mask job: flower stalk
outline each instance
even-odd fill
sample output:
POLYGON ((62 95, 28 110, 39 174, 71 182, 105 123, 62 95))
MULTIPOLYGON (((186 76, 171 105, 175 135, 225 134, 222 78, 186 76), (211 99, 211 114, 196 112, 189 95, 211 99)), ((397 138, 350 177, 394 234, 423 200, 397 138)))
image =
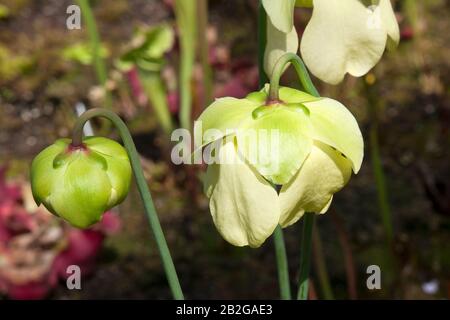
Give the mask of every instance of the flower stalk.
POLYGON ((306 67, 300 57, 295 54, 291 53, 286 53, 279 59, 275 65, 270 83, 269 96, 269 100, 274 101, 279 100, 279 85, 280 79, 286 68, 287 64, 292 63, 295 69, 301 83, 305 91, 310 94, 316 97, 320 96, 317 90, 313 84, 310 77, 306 67))
POLYGON ((101 108, 94 108, 82 114, 77 120, 74 127, 72 137, 72 147, 76 148, 82 146, 83 128, 87 121, 94 117, 103 117, 111 121, 118 130, 129 157, 132 169, 135 176, 138 189, 144 204, 144 208, 148 218, 150 226, 153 232, 172 294, 175 300, 180 300, 184 299, 182 291, 173 261, 159 221, 153 201, 146 182, 138 153, 129 131, 125 123, 112 111, 101 108))
MULTIPOLYGON (((288 261, 282 228, 279 224, 274 231, 274 240, 278 274, 280 293, 280 298, 284 300, 291 300, 291 293, 289 277, 288 261)), ((264 71, 264 55, 267 37, 267 32, 266 25, 267 15, 263 6, 262 1, 260 1, 258 11, 258 60, 259 82, 259 87, 261 88, 269 81, 264 71)))
POLYGON ((298 300, 308 300, 308 291, 309 287, 308 282, 310 267, 311 248, 312 240, 312 236, 314 225, 314 213, 309 213, 309 212, 305 214, 303 224, 303 230, 301 243, 300 262, 299 287, 297 297, 298 300))

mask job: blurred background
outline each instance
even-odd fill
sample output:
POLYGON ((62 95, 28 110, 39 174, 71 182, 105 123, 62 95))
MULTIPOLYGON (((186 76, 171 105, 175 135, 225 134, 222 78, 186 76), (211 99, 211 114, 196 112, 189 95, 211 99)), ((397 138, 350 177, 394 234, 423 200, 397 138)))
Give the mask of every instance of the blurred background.
MULTIPOLYGON (((0 297, 16 299, 84 299, 171 298, 155 244, 151 234, 135 187, 122 205, 105 215, 103 221, 91 229, 83 231, 72 228, 34 205, 29 186, 29 166, 34 156, 57 138, 68 136, 76 118, 76 105, 111 108, 127 122, 140 152, 148 181, 186 296, 192 299, 278 299, 277 273, 273 243, 270 239, 259 249, 237 248, 226 243, 215 230, 199 178, 204 167, 177 166, 170 162, 170 131, 180 126, 190 127, 191 121, 179 112, 185 107, 194 120, 214 97, 226 96, 243 97, 258 88, 257 49, 257 24, 258 2, 254 0, 199 0, 195 9, 185 7, 169 0, 62 1, 0 0, 0 297), (68 290, 65 282, 67 265, 78 264, 83 268, 82 290, 68 290), (72 3, 82 6, 81 29, 68 30, 66 23, 72 12, 66 12, 72 3)), ((313 78, 321 94, 341 101, 352 111, 361 126, 366 143, 365 160, 359 174, 351 179, 349 185, 336 195, 331 210, 316 219, 310 299, 450 299, 450 87, 450 2, 443 0, 393 0, 401 31, 401 43, 396 51, 386 53, 380 63, 364 78, 348 77, 338 86, 329 86, 313 78), (369 290, 366 285, 369 265, 381 266, 381 290, 369 290)), ((285 229, 292 287, 296 289, 301 233, 301 222, 285 229)), ((310 9, 296 9, 295 23, 300 36, 311 14, 310 9)), ((104 121, 93 121, 92 126, 96 133, 118 139, 117 133, 104 121)), ((282 82, 297 87, 296 76, 289 70, 282 82)))

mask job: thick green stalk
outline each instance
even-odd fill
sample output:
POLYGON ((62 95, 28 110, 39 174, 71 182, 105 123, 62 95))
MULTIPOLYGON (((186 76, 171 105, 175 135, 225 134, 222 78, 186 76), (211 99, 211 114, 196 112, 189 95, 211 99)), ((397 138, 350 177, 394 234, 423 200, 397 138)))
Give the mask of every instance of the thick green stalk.
POLYGON ((370 145, 370 154, 372 163, 372 167, 375 178, 377 193, 378 204, 388 244, 390 246, 392 245, 393 235, 393 228, 390 208, 386 183, 385 176, 382 164, 379 145, 378 132, 378 106, 377 97, 373 87, 364 82, 367 96, 368 98, 368 103, 370 119, 370 129, 369 133, 370 145))
POLYGON ((196 30, 196 1, 188 0, 175 0, 175 12, 180 39, 180 66, 179 82, 180 102, 180 121, 182 128, 191 129, 192 97, 192 76, 195 59, 196 39, 197 35, 196 30))
POLYGON ((261 1, 260 0, 258 11, 258 60, 259 82, 259 87, 262 88, 265 84, 269 82, 268 78, 264 70, 264 56, 267 39, 267 15, 261 1))
POLYGON ((303 224, 303 228, 301 244, 300 259, 299 289, 298 291, 297 298, 299 300, 308 300, 308 283, 310 267, 311 248, 312 238, 312 234, 314 226, 314 213, 305 213, 303 224))
POLYGON ((313 228, 313 254, 317 271, 317 273, 323 296, 326 300, 333 300, 334 296, 333 291, 331 287, 327 269, 322 247, 322 243, 320 235, 318 228, 313 228))
MULTIPOLYGON (((292 53, 286 53, 276 62, 270 83, 269 94, 268 101, 274 101, 279 100, 279 82, 287 64, 291 62, 296 71, 300 81, 305 91, 310 94, 316 97, 320 96, 317 90, 312 82, 308 72, 301 58, 292 53)), ((312 237, 312 231, 314 223, 314 213, 305 213, 304 222, 304 229, 301 246, 300 273, 300 281, 298 295, 298 299, 307 299, 308 295, 308 280, 310 265, 310 257, 312 237)))
POLYGON ((158 247, 162 262, 174 299, 181 300, 184 298, 173 261, 158 218, 154 204, 145 179, 139 156, 131 135, 125 123, 113 112, 109 110, 101 108, 94 108, 84 113, 78 118, 73 130, 72 141, 72 145, 77 146, 82 145, 83 130, 84 124, 93 117, 104 117, 111 121, 118 130, 128 154, 140 194, 144 204, 144 208, 146 213, 158 247))
POLYGON ((280 295, 281 299, 286 300, 291 300, 292 296, 291 295, 290 282, 289 278, 288 263, 285 245, 283 233, 281 226, 278 225, 274 232, 274 239, 276 256, 278 273, 280 291, 280 295))
POLYGON ((112 108, 112 100, 108 90, 105 87, 107 79, 107 72, 105 63, 100 53, 101 49, 101 45, 100 38, 97 27, 95 19, 88 0, 77 0, 81 10, 82 15, 85 21, 90 40, 91 52, 92 52, 94 68, 96 73, 97 79, 100 84, 105 90, 106 107, 112 108))
MULTIPOLYGON (((281 226, 277 226, 274 232, 274 236, 275 250, 277 262, 278 275, 281 299, 286 300, 291 300, 291 294, 289 277, 288 262, 283 234, 281 226)), ((259 85, 261 88, 269 81, 264 71, 263 65, 264 61, 264 53, 266 42, 266 22, 267 16, 262 4, 262 2, 259 3, 258 22, 258 61, 259 81, 259 85)))
POLYGON ((209 50, 207 34, 208 22, 208 0, 198 0, 197 4, 198 8, 198 36, 200 59, 202 67, 203 77, 203 88, 204 92, 203 97, 203 103, 205 107, 210 104, 212 100, 212 91, 213 86, 212 79, 212 71, 209 62, 209 50))

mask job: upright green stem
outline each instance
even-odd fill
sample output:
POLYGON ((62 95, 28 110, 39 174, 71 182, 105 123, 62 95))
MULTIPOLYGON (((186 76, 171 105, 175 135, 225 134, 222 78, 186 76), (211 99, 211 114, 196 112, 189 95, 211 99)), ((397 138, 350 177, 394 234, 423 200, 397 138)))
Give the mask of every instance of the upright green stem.
POLYGON ((267 15, 263 6, 262 1, 260 1, 258 11, 258 60, 259 82, 259 87, 261 88, 268 82, 268 78, 264 70, 264 56, 267 39, 267 15))
POLYGON ((281 299, 285 300, 289 300, 292 298, 291 293, 289 276, 287 255, 285 245, 283 233, 281 226, 278 225, 274 232, 274 239, 276 256, 278 273, 280 291, 280 295, 281 299))
POLYGON ((203 102, 204 106, 209 105, 212 100, 212 71, 209 62, 209 50, 207 33, 208 25, 208 0, 197 0, 198 18, 198 38, 200 58, 201 63, 202 67, 203 77, 203 88, 204 92, 203 97, 203 102))
MULTIPOLYGON (((291 300, 291 294, 289 277, 288 262, 283 234, 282 227, 278 225, 274 232, 274 236, 275 250, 277 262, 278 275, 281 299, 286 300, 291 300)), ((267 15, 264 9, 261 1, 260 0, 258 15, 258 60, 259 82, 260 89, 269 81, 263 69, 264 61, 264 52, 266 44, 266 23, 267 15)))
POLYGON ((368 100, 370 119, 370 130, 369 134, 370 142, 370 150, 373 172, 374 173, 377 191, 378 204, 388 244, 390 246, 392 245, 393 237, 393 228, 390 208, 384 172, 381 159, 378 137, 378 104, 376 94, 373 87, 364 82, 368 100))
POLYGON ((136 180, 140 195, 143 201, 145 210, 158 247, 162 262, 174 299, 180 300, 184 299, 183 295, 174 264, 157 215, 155 207, 144 176, 139 156, 130 133, 125 123, 113 112, 109 110, 101 108, 94 108, 84 113, 78 118, 73 130, 72 141, 72 145, 77 146, 82 145, 83 130, 84 124, 92 118, 97 116, 106 118, 111 121, 118 130, 129 156, 131 164, 136 180))
POLYGON ((86 24, 90 40, 91 50, 92 51, 94 68, 96 73, 97 79, 101 86, 105 89, 106 104, 110 109, 112 106, 112 100, 108 90, 107 91, 105 87, 107 79, 107 73, 105 63, 100 53, 101 49, 101 45, 100 38, 97 27, 95 19, 88 0, 77 0, 81 10, 81 12, 86 24))
MULTIPOLYGON (((274 101, 279 100, 279 82, 287 64, 291 62, 296 71, 300 81, 305 91, 310 94, 316 97, 320 96, 317 90, 312 82, 308 72, 301 58, 292 53, 287 53, 280 57, 275 65, 270 84, 268 101, 274 101)), ((303 234, 301 246, 300 273, 300 281, 298 295, 298 299, 307 299, 308 295, 308 280, 310 264, 312 233, 314 222, 314 213, 306 213, 304 218, 303 227, 303 234)))
POLYGON ((303 228, 301 244, 300 259, 299 289, 298 291, 297 298, 299 300, 308 300, 308 282, 310 267, 311 246, 312 240, 312 234, 314 226, 314 213, 305 213, 303 224, 303 228))
POLYGON ((321 237, 318 228, 313 228, 313 254, 318 277, 320 283, 321 289, 323 296, 326 300, 333 300, 334 296, 333 291, 331 287, 327 269, 326 264, 325 258, 323 253, 321 237))
POLYGON ((192 77, 195 60, 195 48, 197 35, 196 28, 196 1, 188 0, 175 0, 175 12, 180 38, 180 69, 179 80, 180 102, 180 121, 182 128, 191 129, 192 95, 192 77))

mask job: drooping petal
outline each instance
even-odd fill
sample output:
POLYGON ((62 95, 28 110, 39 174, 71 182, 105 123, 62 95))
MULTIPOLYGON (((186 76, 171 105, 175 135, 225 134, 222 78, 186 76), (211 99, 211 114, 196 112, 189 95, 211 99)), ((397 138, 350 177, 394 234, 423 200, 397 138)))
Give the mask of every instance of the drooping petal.
POLYGON ((205 145, 221 138, 228 134, 235 132, 242 122, 248 119, 251 119, 251 112, 259 105, 253 101, 246 99, 239 99, 228 97, 216 99, 210 106, 205 109, 196 122, 196 126, 201 126, 203 140, 201 146, 205 145), (205 136, 206 132, 212 129, 219 130, 222 134, 218 135, 209 135, 205 136))
POLYGON ((338 101, 328 98, 324 98, 320 100, 312 102, 308 102, 304 104, 310 110, 310 119, 313 126, 313 138, 323 142, 337 149, 341 152, 352 162, 354 173, 358 172, 362 164, 364 149, 364 144, 361 132, 358 125, 357 121, 347 108, 338 101))
POLYGON ((292 53, 296 53, 298 49, 298 36, 295 27, 292 27, 289 32, 285 33, 279 30, 268 20, 267 23, 267 41, 265 50, 264 55, 264 70, 267 76, 271 77, 274 67, 279 58, 286 53, 290 52, 292 53))
POLYGON ((279 195, 281 211, 280 224, 283 227, 289 226, 297 221, 306 212, 324 213, 329 207, 333 194, 343 188, 348 181, 351 175, 351 163, 337 151, 323 143, 316 141, 310 154, 299 171, 291 182, 283 186, 279 195))
POLYGON ((373 23, 377 19, 375 11, 369 9, 357 0, 314 0, 314 7, 312 17, 306 28, 302 38, 300 50, 305 63, 313 74, 322 80, 331 84, 336 84, 342 81, 347 72, 354 76, 361 76, 367 73, 380 59, 385 49, 387 38, 386 30, 373 23))
MULTIPOLYGON (((279 204, 276 192, 270 184, 254 170, 244 162, 236 163, 215 164, 209 165, 206 182, 210 187, 205 185, 205 189, 210 190, 210 208, 214 223, 220 234, 230 243, 236 246, 244 246, 259 247, 273 232, 279 221, 279 204)), ((230 156, 238 158, 235 143, 231 141, 224 144, 220 150, 221 158, 230 156)))
POLYGON ((388 50, 394 49, 399 43, 400 39, 400 35, 399 26, 394 12, 390 0, 380 0, 379 4, 381 13, 381 18, 382 24, 385 29, 388 35, 388 39, 387 46, 388 50))
POLYGON ((261 107, 265 108, 257 118, 247 121, 242 129, 237 132, 238 146, 239 152, 243 155, 250 165, 255 167, 257 171, 272 183, 280 185, 288 183, 300 168, 303 162, 310 152, 312 144, 311 133, 311 125, 306 108, 299 105, 291 106, 275 105, 271 106, 261 107))
POLYGON ((262 3, 267 14, 268 18, 272 23, 275 28, 284 33, 290 33, 293 27, 293 22, 294 8, 297 0, 262 0, 262 3))

